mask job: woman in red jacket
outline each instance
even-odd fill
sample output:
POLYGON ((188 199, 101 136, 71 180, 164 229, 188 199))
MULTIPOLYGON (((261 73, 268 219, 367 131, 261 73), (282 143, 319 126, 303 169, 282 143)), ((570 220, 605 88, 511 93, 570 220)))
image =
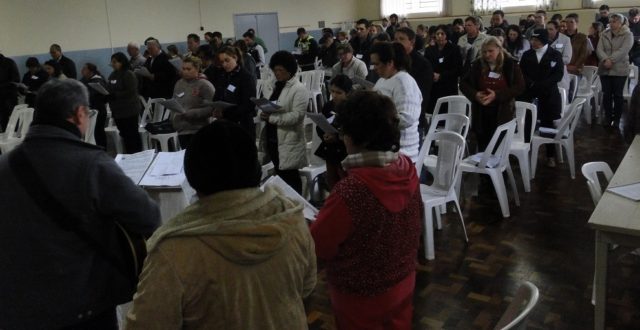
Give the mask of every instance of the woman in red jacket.
POLYGON ((325 260, 332 305, 338 329, 411 329, 413 291, 415 284, 415 272, 421 225, 421 215, 422 205, 418 179, 413 162, 406 156, 398 153, 400 136, 399 119, 392 100, 374 92, 356 92, 339 105, 342 134, 348 155, 342 164, 349 175, 336 184, 311 228, 318 257, 325 260))

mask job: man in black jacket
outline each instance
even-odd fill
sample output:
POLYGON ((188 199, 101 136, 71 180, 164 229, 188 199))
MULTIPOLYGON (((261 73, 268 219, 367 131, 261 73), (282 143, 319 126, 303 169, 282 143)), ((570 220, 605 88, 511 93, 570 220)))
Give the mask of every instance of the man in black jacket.
POLYGON ((100 148, 84 142, 80 139, 90 123, 88 91, 79 81, 69 79, 63 81, 53 80, 43 85, 39 90, 33 122, 23 143, 8 154, 0 156, 0 207, 3 221, 0 221, 0 262, 4 265, 0 275, 0 329, 63 329, 117 329, 116 306, 132 299, 136 282, 118 257, 126 256, 114 239, 118 229, 116 221, 130 233, 147 236, 152 234, 160 222, 160 214, 157 204, 127 177, 109 155, 100 148))
POLYGON ((169 99, 173 98, 173 91, 175 84, 179 77, 176 69, 169 61, 168 55, 162 51, 160 43, 157 40, 154 39, 147 41, 146 46, 148 51, 151 56, 146 60, 145 66, 152 75, 145 75, 142 71, 138 70, 134 71, 138 76, 144 78, 143 96, 150 98, 162 98, 169 99))
POLYGON ((3 132, 5 130, 10 116, 17 102, 17 86, 14 84, 20 82, 19 72, 16 63, 11 59, 6 57, 0 53, 0 125, 3 132))
MULTIPOLYGON (((555 128, 553 121, 561 118, 562 103, 557 84, 562 78, 564 73, 564 65, 562 59, 562 54, 556 50, 548 46, 548 34, 546 29, 534 29, 530 41, 532 48, 523 53, 520 63, 521 70, 525 81, 525 91, 522 96, 522 100, 535 103, 537 99, 537 114, 541 127, 555 128)), ((555 147, 552 145, 547 145, 547 165, 550 167, 555 167, 555 147)), ((527 123, 524 127, 531 127, 527 123)))
POLYGON ((373 42, 372 37, 369 33, 370 22, 364 18, 356 21, 356 26, 357 36, 351 39, 350 43, 353 49, 353 53, 355 57, 365 62, 368 69, 370 63, 369 50, 373 42))
POLYGON ((67 57, 62 54, 61 46, 57 44, 52 44, 49 51, 52 59, 58 62, 62 66, 62 71, 67 78, 77 79, 77 71, 76 66, 74 61, 67 57))
POLYGON ((416 34, 412 29, 405 27, 400 27, 395 30, 394 38, 395 42, 402 44, 406 52, 411 57, 411 64, 408 72, 415 80, 422 94, 421 114, 419 120, 419 127, 418 127, 421 140, 427 129, 427 123, 425 118, 430 100, 429 98, 433 81, 433 68, 430 62, 415 49, 416 34))

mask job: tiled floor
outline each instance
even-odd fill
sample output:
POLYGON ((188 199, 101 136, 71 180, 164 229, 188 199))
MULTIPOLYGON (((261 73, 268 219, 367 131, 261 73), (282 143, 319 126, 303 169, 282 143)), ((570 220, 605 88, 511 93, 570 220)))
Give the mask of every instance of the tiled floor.
MULTIPOLYGON (((615 171, 627 148, 617 130, 605 129, 598 125, 588 126, 583 122, 576 133, 576 179, 571 179, 567 163, 561 164, 556 168, 547 168, 541 157, 531 193, 524 193, 515 158, 511 161, 519 186, 521 206, 517 208, 511 200, 511 217, 503 220, 493 189, 480 189, 480 197, 465 196, 462 206, 470 242, 465 244, 458 218, 455 213, 443 218, 443 230, 435 233, 436 258, 433 262, 420 259, 414 301, 414 329, 492 329, 522 280, 531 281, 540 288, 541 298, 529 321, 529 329, 592 329, 594 309, 590 302, 592 287, 594 256, 594 233, 586 224, 594 207, 579 168, 585 162, 600 160, 607 161, 615 171)), ((640 257, 630 254, 629 248, 617 248, 610 259, 607 314, 607 326, 612 329, 640 329, 640 257)), ((308 302, 308 317, 311 329, 334 329, 334 325, 323 272, 321 272, 318 286, 308 302)))

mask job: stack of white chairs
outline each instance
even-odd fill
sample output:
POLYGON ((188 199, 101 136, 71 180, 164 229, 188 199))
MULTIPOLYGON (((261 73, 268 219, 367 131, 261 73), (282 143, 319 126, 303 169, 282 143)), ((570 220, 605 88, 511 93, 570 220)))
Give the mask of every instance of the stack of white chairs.
POLYGON ((146 124, 160 122, 169 118, 170 110, 166 109, 160 102, 165 101, 165 98, 155 98, 148 101, 142 115, 139 128, 139 131, 142 141, 144 151, 152 147, 160 151, 176 151, 180 150, 177 132, 161 134, 152 134, 145 129, 146 124), (172 141, 173 148, 169 148, 172 141))
POLYGON ((311 111, 315 113, 319 113, 323 105, 324 101, 322 90, 324 82, 324 76, 325 74, 323 70, 312 70, 310 71, 304 71, 297 74, 302 84, 308 89, 310 93, 311 103, 311 111))
POLYGON ((18 105, 15 106, 11 115, 4 133, 0 134, 0 151, 2 154, 6 154, 20 144, 25 138, 33 118, 34 109, 30 108, 26 105, 18 105))
POLYGON ((122 154, 124 151, 124 147, 117 128, 115 124, 115 120, 114 119, 108 103, 106 104, 107 114, 107 120, 108 124, 105 128, 105 132, 108 137, 110 137, 113 142, 115 150, 117 154, 122 154))
MULTIPOLYGON (((515 118, 509 122, 499 126, 496 130, 485 151, 466 158, 461 163, 460 168, 462 173, 466 172, 489 175, 492 181, 501 209, 504 218, 510 217, 508 197, 504 181, 503 174, 506 171, 508 175, 513 192, 516 205, 520 205, 517 189, 514 177, 509 161, 509 152, 516 126, 515 118)), ((457 191, 460 191, 460 180, 457 181, 457 191)))
MULTIPOLYGON (((433 230, 433 211, 439 216, 441 206, 445 206, 449 202, 454 202, 460 219, 464 234, 465 240, 468 242, 463 216, 460 207, 456 190, 456 182, 460 180, 459 168, 465 149, 465 140, 463 136, 455 132, 449 131, 440 131, 428 135, 420 153, 422 157, 433 143, 438 142, 438 152, 436 159, 435 169, 431 171, 434 177, 434 182, 430 185, 420 184, 420 190, 424 208, 423 218, 424 224, 424 247, 425 257, 429 260, 433 260, 435 256, 433 230)), ((419 159, 418 164, 422 163, 424 159, 419 159)), ((421 165, 416 167, 420 169, 421 165)))
POLYGON ((300 175, 306 181, 306 188, 303 196, 307 197, 311 200, 318 200, 317 195, 319 191, 317 182, 320 175, 326 172, 326 165, 325 161, 314 154, 316 149, 320 146, 321 140, 316 131, 316 125, 309 117, 305 117, 304 122, 305 135, 312 135, 308 138, 305 138, 307 142, 306 147, 308 163, 309 165, 299 170, 300 175))
POLYGON ((537 113, 537 108, 535 104, 517 101, 516 104, 516 130, 508 153, 517 157, 519 165, 525 192, 530 192, 531 188, 530 182, 531 178, 529 153, 531 149, 531 142, 525 141, 526 116, 529 112, 532 119, 530 124, 529 131, 533 135, 535 128, 537 113))
POLYGON ((533 135, 531 143, 532 147, 531 168, 532 178, 535 178, 538 156, 539 147, 544 144, 552 144, 556 145, 558 151, 556 156, 560 161, 562 153, 562 148, 566 151, 570 169, 571 177, 575 179, 574 139, 573 134, 578 122, 580 115, 585 100, 581 98, 576 98, 571 104, 563 117, 557 129, 540 127, 538 135, 533 135))
POLYGON ((90 123, 84 135, 83 141, 87 143, 89 143, 95 145, 96 143, 94 134, 97 120, 98 112, 97 110, 93 109, 92 108, 89 112, 90 123))
POLYGON ((599 107, 598 100, 598 95, 599 91, 597 91, 596 80, 598 79, 597 72, 597 67, 593 66, 584 66, 582 72, 582 78, 580 81, 579 87, 576 94, 575 93, 575 98, 584 98, 586 102, 583 108, 586 120, 589 125, 592 123, 592 112, 591 101, 593 98, 595 111, 597 115, 599 107))
POLYGON ((634 65, 630 65, 630 71, 623 90, 623 97, 627 104, 630 104, 630 100, 633 90, 637 84, 638 82, 638 67, 634 65))

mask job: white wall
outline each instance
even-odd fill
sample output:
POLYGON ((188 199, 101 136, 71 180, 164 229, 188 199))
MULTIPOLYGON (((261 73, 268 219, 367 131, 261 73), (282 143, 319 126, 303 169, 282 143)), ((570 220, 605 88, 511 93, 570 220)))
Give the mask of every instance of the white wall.
POLYGON ((6 56, 14 56, 47 53, 50 43, 59 43, 65 51, 89 50, 124 46, 131 40, 141 43, 147 36, 154 36, 164 43, 185 41, 187 34, 195 32, 202 36, 205 31, 221 31, 225 37, 233 35, 233 14, 264 12, 278 12, 281 33, 294 32, 299 25, 312 30, 318 29, 318 21, 324 20, 327 27, 338 28, 341 21, 350 21, 359 16, 359 8, 375 1, 351 0, 299 0, 295 1, 281 0, 258 1, 238 0, 227 1, 213 0, 12 0, 0 0, 0 49, 6 56), (204 31, 199 31, 201 15, 204 31))

